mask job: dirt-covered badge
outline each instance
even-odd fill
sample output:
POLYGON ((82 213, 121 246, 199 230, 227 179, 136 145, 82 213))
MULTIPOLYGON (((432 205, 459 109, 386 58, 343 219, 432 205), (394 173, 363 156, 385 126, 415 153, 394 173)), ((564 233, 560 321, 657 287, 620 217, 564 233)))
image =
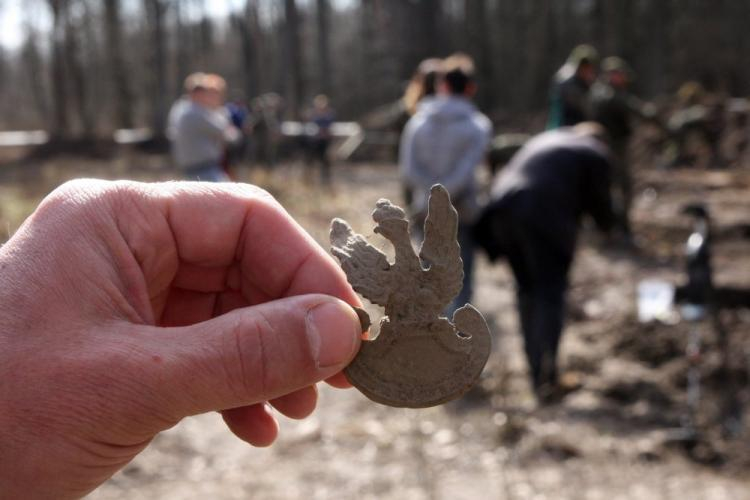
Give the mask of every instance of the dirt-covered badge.
POLYGON ((385 307, 385 316, 381 319, 379 335, 373 340, 365 340, 353 362, 344 371, 352 384, 373 401, 391 406, 418 408, 438 405, 459 397, 476 382, 489 356, 491 344, 489 328, 479 311, 468 303, 456 311, 451 321, 442 314, 462 288, 463 271, 457 239, 458 215, 444 186, 432 186, 424 229, 424 239, 418 256, 411 244, 406 215, 401 208, 384 199, 378 201, 372 216, 376 224, 374 231, 389 240, 395 248, 395 261, 390 263, 385 254, 370 244, 341 219, 333 219, 330 237, 333 253, 339 260, 354 290, 372 302, 385 307))

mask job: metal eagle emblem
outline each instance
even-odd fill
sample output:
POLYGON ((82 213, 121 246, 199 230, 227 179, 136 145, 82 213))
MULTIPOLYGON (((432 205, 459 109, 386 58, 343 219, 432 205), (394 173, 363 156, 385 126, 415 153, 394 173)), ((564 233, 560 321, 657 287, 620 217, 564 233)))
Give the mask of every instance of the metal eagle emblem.
POLYGON ((459 397, 476 382, 489 356, 491 345, 489 328, 480 312, 468 303, 454 313, 452 321, 441 315, 462 288, 463 269, 457 237, 458 215, 451 203, 447 190, 442 185, 434 185, 431 190, 424 230, 424 240, 417 256, 411 243, 405 211, 384 198, 378 201, 372 216, 376 224, 374 231, 391 242, 395 250, 395 261, 390 263, 385 254, 370 244, 341 219, 333 219, 330 236, 332 252, 338 259, 353 289, 372 302, 385 307, 385 314, 380 323, 380 334, 373 340, 364 340, 357 356, 345 370, 345 374, 351 383, 373 401, 391 406, 417 408, 435 406, 459 397))

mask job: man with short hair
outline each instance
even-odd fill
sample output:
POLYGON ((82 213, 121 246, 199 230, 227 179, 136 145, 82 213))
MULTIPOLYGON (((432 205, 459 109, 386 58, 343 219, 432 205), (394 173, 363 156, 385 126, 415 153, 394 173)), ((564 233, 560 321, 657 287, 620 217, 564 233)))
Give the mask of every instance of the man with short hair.
POLYGON ((227 112, 223 105, 223 98, 226 87, 225 80, 216 74, 194 73, 187 77, 185 81, 186 94, 174 104, 169 114, 168 136, 172 142, 172 152, 174 160, 179 169, 183 171, 186 177, 195 180, 221 182, 230 180, 222 167, 226 144, 237 141, 241 138, 240 132, 231 122, 227 112))
POLYGON ((476 109, 470 99, 475 95, 477 88, 474 78, 474 65, 472 59, 463 54, 456 54, 443 61, 443 74, 438 89, 438 97, 428 104, 419 107, 418 112, 408 121, 402 136, 400 154, 400 167, 403 178, 414 194, 410 208, 413 218, 414 229, 420 232, 426 215, 429 194, 431 186, 439 183, 446 187, 459 214, 458 236, 464 268, 463 288, 449 308, 450 313, 470 300, 474 246, 470 228, 476 218, 478 211, 475 172, 483 160, 490 139, 492 127, 488 118, 476 109))
POLYGON ((314 163, 319 163, 320 167, 320 178, 324 185, 331 185, 331 161, 329 155, 329 148, 332 141, 332 129, 335 122, 335 111, 330 105, 329 99, 326 95, 320 94, 314 98, 312 108, 310 112, 309 119, 310 124, 313 125, 311 135, 307 137, 308 141, 307 162, 309 167, 312 167, 314 163))
POLYGON ((589 89, 596 79, 597 73, 596 68, 598 57, 597 50, 588 45, 579 45, 573 49, 565 64, 555 74, 550 95, 550 111, 547 126, 547 130, 565 126, 572 126, 590 119, 590 112, 588 99, 589 89))
POLYGON ((490 204, 484 209, 475 228, 476 240, 487 252, 491 260, 506 256, 516 279, 519 315, 533 386, 541 403, 557 393, 557 352, 563 326, 565 294, 568 284, 568 273, 574 257, 579 221, 584 214, 590 215, 601 230, 608 231, 613 225, 614 217, 611 206, 609 187, 610 162, 602 128, 596 124, 586 122, 574 127, 565 127, 543 133, 530 140, 517 154, 497 179, 492 191, 490 204))

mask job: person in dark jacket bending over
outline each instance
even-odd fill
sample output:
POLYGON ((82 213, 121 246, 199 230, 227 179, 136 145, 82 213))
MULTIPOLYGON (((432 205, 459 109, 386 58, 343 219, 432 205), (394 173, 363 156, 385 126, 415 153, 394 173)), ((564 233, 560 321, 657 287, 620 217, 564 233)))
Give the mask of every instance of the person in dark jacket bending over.
POLYGON ((568 283, 568 274, 574 255, 579 221, 584 214, 591 215, 599 228, 606 232, 613 226, 614 218, 610 196, 610 162, 603 129, 597 124, 586 122, 574 127, 566 127, 543 133, 530 140, 518 153, 496 180, 489 204, 483 209, 475 230, 476 241, 488 252, 491 261, 503 256, 507 257, 517 283, 517 296, 521 327, 533 385, 538 398, 542 401, 555 393, 557 386, 557 352, 563 326, 564 299, 568 283))

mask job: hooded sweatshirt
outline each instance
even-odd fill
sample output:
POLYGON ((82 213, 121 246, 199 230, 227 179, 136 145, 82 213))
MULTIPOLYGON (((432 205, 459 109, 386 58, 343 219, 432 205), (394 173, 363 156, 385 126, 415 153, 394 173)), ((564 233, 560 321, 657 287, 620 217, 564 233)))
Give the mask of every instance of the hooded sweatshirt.
POLYGON ((412 214, 425 215, 431 186, 440 182, 447 189, 463 223, 472 222, 477 214, 475 168, 481 164, 489 142, 491 133, 491 123, 467 98, 456 96, 440 96, 420 106, 417 113, 408 121, 402 137, 399 163, 402 177, 413 191, 412 214))

